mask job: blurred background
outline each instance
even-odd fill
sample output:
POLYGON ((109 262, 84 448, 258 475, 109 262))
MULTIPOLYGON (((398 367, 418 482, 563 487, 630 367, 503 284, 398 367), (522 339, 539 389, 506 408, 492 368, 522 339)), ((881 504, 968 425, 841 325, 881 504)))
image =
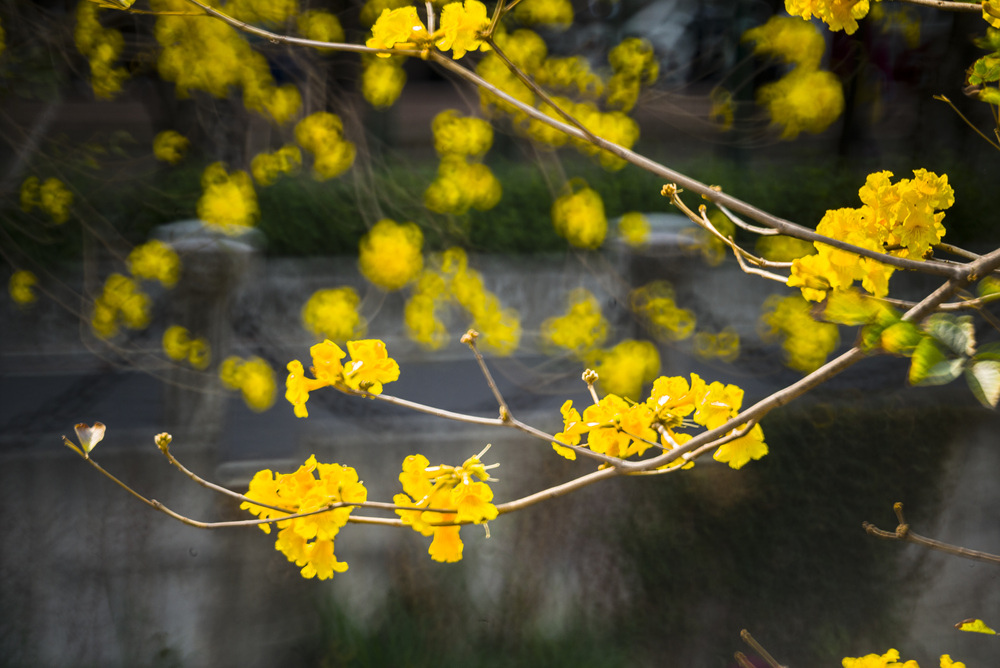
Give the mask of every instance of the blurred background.
MULTIPOLYGON (((415 336, 407 315, 420 286, 386 290, 359 269, 358 246, 379 220, 411 221, 421 230, 424 267, 439 268, 444 250, 461 247, 486 296, 517 312, 517 342, 485 352, 514 416, 550 433, 560 430, 562 402, 587 403, 582 369, 638 369, 614 380, 636 397, 656 375, 698 375, 745 388, 745 407, 794 381, 810 366, 762 316, 790 289, 753 278, 668 206, 656 176, 535 140, 457 79, 421 60, 391 61, 407 81, 390 102, 364 81, 373 60, 232 34, 194 34, 206 61, 222 62, 218 46, 233 38, 257 56, 227 65, 236 78, 184 83, 198 59, 174 69, 164 59, 182 31, 153 16, 102 9, 85 2, 1 2, 0 276, 11 288, 0 297, 0 660, 8 666, 681 666, 733 666, 746 628, 784 665, 817 666, 892 648, 931 667, 946 653, 970 666, 995 665, 1000 649, 995 637, 956 631, 954 624, 971 616, 1000 624, 1000 569, 866 536, 862 521, 893 530, 892 503, 903 501, 914 532, 975 549, 1000 553, 997 420, 961 382, 938 388, 906 387, 907 359, 871 358, 763 421, 769 455, 737 472, 708 458, 681 474, 607 482, 490 522, 489 539, 481 527, 464 527, 465 557, 457 565, 432 562, 425 538, 411 531, 350 524, 338 535, 337 554, 351 569, 329 581, 305 580, 256 528, 205 531, 179 524, 139 504, 68 451, 60 441, 80 422, 108 425, 95 459, 140 492, 189 517, 207 521, 243 519, 237 503, 199 487, 171 467, 152 443, 155 433, 170 431, 176 456, 197 474, 241 492, 259 469, 292 472, 309 456, 355 467, 374 500, 392 500, 402 459, 413 452, 456 466, 491 442, 497 502, 510 500, 584 474, 591 465, 555 457, 547 444, 511 431, 453 423, 327 390, 314 392, 303 420, 282 397, 285 366, 350 318, 349 337, 381 338, 402 369, 386 393, 453 411, 494 418, 497 403, 460 337, 476 318, 456 300, 434 307, 446 335, 431 345, 415 336), (428 206, 428 188, 443 172, 430 125, 442 109, 493 120, 492 145, 480 160, 503 186, 497 206, 454 211, 428 206), (299 141, 296 123, 317 110, 336 113, 356 154, 350 168, 330 178, 305 165, 264 184, 254 158, 299 141), (600 194, 610 231, 598 248, 573 247, 552 225, 552 202, 581 181, 600 194), (236 234, 199 221, 213 162, 251 182, 259 214, 236 234), (551 334, 573 302, 597 305, 588 322, 605 333, 582 348, 561 347, 551 334), (163 242, 180 258, 176 280, 141 280, 131 253, 152 240, 163 242), (116 275, 124 277, 143 317, 122 315, 109 330, 97 317, 116 275), (52 178, 71 194, 65 220, 39 196, 52 178), (628 212, 642 212, 649 229, 638 243, 617 224, 628 212), (187 138, 172 163, 153 144, 165 130, 187 138), (323 289, 355 296, 316 312, 307 305, 323 289), (187 332, 182 355, 174 355, 164 334, 177 325, 187 332), (643 299, 669 298, 671 320, 639 306, 643 299), (253 97, 246 70, 266 80, 264 97, 253 97), (627 341, 642 342, 641 360, 618 356, 627 341), (30 299, 17 286, 31 272, 30 299), (280 103, 293 87, 299 103, 280 103)), ((974 128, 991 137, 991 107, 968 94, 965 70, 985 52, 973 42, 986 28, 980 16, 880 2, 852 36, 815 24, 823 42, 821 66, 841 83, 843 113, 793 136, 758 100, 759 90, 789 74, 793 65, 757 54, 743 33, 783 13, 783 2, 597 1, 541 4, 515 17, 507 30, 530 29, 543 38, 550 58, 586 78, 610 81, 609 54, 625 38, 645 39, 657 71, 626 111, 640 130, 633 149, 782 217, 813 228, 827 209, 855 206, 867 173, 886 169, 905 179, 916 167, 948 175, 957 199, 946 215, 947 242, 977 251, 996 248, 995 204, 998 154, 974 128), (947 95, 964 117, 932 96, 947 95)), ((232 0, 223 8, 283 34, 321 35, 300 20, 307 9, 332 13, 346 41, 362 43, 385 3, 261 3, 232 0)), ((937 287, 929 278, 896 274, 892 293, 916 299, 937 287)), ((851 346, 857 333, 843 326, 819 358, 851 346)), ((138 10, 179 11, 190 5, 137 1, 138 10)), ((797 345, 823 347, 808 327, 797 345)))

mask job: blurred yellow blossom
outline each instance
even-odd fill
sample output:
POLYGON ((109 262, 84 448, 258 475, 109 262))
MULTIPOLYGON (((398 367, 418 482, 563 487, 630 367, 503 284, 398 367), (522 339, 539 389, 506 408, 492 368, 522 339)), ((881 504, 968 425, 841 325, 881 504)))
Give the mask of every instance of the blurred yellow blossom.
POLYGON ((297 19, 297 30, 304 38, 322 42, 344 42, 345 34, 338 17, 328 12, 319 10, 311 10, 300 13, 297 19))
POLYGON ((639 247, 644 245, 648 239, 650 232, 650 226, 648 221, 645 216, 638 212, 627 212, 621 218, 618 225, 618 231, 621 236, 629 246, 635 247, 639 247))
POLYGON ((655 281, 632 290, 629 296, 629 307, 648 324, 651 334, 658 339, 670 341, 681 341, 691 336, 695 329, 696 317, 693 311, 678 306, 672 285, 666 281, 655 281))
POLYGON ((858 28, 857 20, 865 17, 869 10, 869 0, 785 0, 785 9, 790 14, 807 20, 813 17, 818 18, 828 25, 831 31, 844 30, 846 34, 853 34, 858 28))
POLYGON ((422 247, 423 243, 423 235, 419 227, 412 223, 399 224, 389 219, 383 219, 376 223, 362 239, 360 243, 359 266, 362 274, 372 283, 387 291, 398 290, 417 277, 423 267, 422 247))
POLYGON ((424 204, 430 211, 460 215, 466 213, 471 207, 480 210, 489 210, 498 204, 502 195, 502 186, 489 167, 479 162, 470 162, 462 155, 451 154, 442 156, 437 177, 428 187, 424 194, 424 204))
POLYGON ((37 297, 34 291, 34 287, 37 283, 37 278, 34 273, 28 270, 17 270, 11 275, 8 285, 9 294, 14 302, 22 306, 30 304, 36 301, 37 297))
POLYGON ((660 355, 655 345, 647 341, 625 339, 609 349, 597 350, 588 355, 587 362, 599 375, 599 383, 603 392, 631 398, 641 396, 643 385, 651 382, 656 378, 660 368, 660 355))
POLYGON ((151 299, 141 291, 135 281, 118 273, 113 273, 106 280, 102 293, 94 302, 91 323, 94 333, 101 338, 111 338, 117 334, 121 325, 134 329, 143 329, 148 325, 150 318, 151 299))
POLYGON ((748 30, 742 35, 742 41, 753 43, 753 52, 758 55, 776 57, 787 63, 802 66, 812 70, 818 69, 826 47, 824 37, 813 24, 793 17, 775 15, 764 24, 748 30))
POLYGON ((52 177, 42 182, 35 175, 25 179, 20 190, 20 204, 23 211, 29 212, 36 207, 47 213, 55 223, 61 224, 69 220, 69 210, 73 201, 73 194, 59 179, 52 177))
POLYGON ((303 326, 319 338, 343 341, 364 335, 367 329, 367 323, 357 310, 361 300, 356 291, 349 287, 316 290, 302 308, 301 315, 303 326))
POLYGON ((442 275, 432 270, 424 270, 418 278, 404 309, 404 320, 409 338, 415 341, 425 348, 436 351, 448 342, 447 328, 438 316, 438 309, 450 300, 447 290, 447 283, 442 275))
POLYGON ((567 28, 572 24, 574 13, 572 3, 568 0, 526 0, 517 5, 514 10, 514 16, 522 23, 526 25, 537 25, 550 28, 563 29, 567 28))
POLYGON ((600 304, 591 292, 583 288, 576 288, 568 296, 568 309, 563 315, 550 318, 544 321, 541 326, 541 336, 543 341, 551 345, 567 350, 582 359, 589 351, 602 345, 607 337, 610 324, 603 316, 600 304))
POLYGON ((833 73, 822 70, 809 70, 799 67, 775 82, 763 85, 758 89, 756 97, 758 103, 766 107, 773 123, 782 127, 782 139, 793 139, 802 132, 819 133, 827 129, 841 114, 844 108, 843 90, 839 80, 833 73))
POLYGON ((755 243, 755 252, 767 260, 775 262, 789 262, 815 252, 815 248, 811 242, 783 235, 760 236, 755 243))
POLYGON ((694 337, 694 346, 695 354, 704 359, 717 359, 727 362, 732 362, 739 356, 740 348, 740 336, 734 329, 727 327, 716 333, 705 331, 697 332, 694 337))
POLYGON ((246 227, 253 227, 260 215, 256 194, 249 175, 240 169, 229 174, 221 162, 216 162, 208 166, 203 173, 202 180, 203 193, 197 204, 197 211, 199 218, 211 227, 218 229, 228 234, 236 234, 246 227))
POLYGON ((407 78, 401 63, 397 62, 395 58, 387 59, 370 57, 366 55, 362 58, 363 66, 361 89, 364 97, 374 108, 383 109, 392 106, 398 99, 405 85, 407 78))
POLYGON ((178 132, 174 130, 166 130, 160 132, 154 137, 153 146, 153 150, 155 157, 159 160, 172 165, 177 164, 183 157, 189 146, 189 140, 178 132))
POLYGON ((434 536, 428 551, 433 560, 441 562, 455 562, 461 560, 464 547, 460 537, 459 526, 435 526, 452 522, 484 523, 496 518, 499 512, 493 503, 493 493, 487 483, 495 481, 488 472, 500 464, 484 465, 480 460, 485 451, 468 459, 459 467, 444 465, 430 466, 427 458, 420 454, 406 456, 399 477, 404 493, 394 495, 393 503, 403 507, 396 510, 403 523, 425 536, 434 536), (439 513, 425 509, 429 508, 444 511, 439 513))
POLYGON ((338 176, 348 169, 354 162, 356 151, 354 144, 344 138, 342 121, 338 116, 329 112, 315 112, 300 121, 295 127, 295 139, 300 146, 314 155, 313 171, 318 180, 324 180, 338 176))
POLYGON ((809 373, 820 367, 839 344, 839 330, 835 324, 816 321, 812 316, 809 303, 799 295, 793 294, 788 296, 772 295, 766 299, 762 307, 761 321, 766 338, 781 339, 787 365, 803 373, 809 373))
POLYGON ((177 361, 187 360, 192 367, 199 370, 203 370, 209 366, 211 359, 210 346, 204 337, 192 338, 189 331, 183 327, 175 324, 165 330, 162 340, 162 344, 165 354, 171 359, 177 361))
MULTIPOLYGON (((264 412, 273 405, 276 394, 276 380, 274 372, 270 365, 263 359, 255 356, 245 360, 237 356, 229 356, 219 367, 219 376, 224 386, 231 390, 240 391, 245 404, 254 412, 264 412)), ((198 342, 205 339, 196 339, 192 341, 192 351, 189 351, 189 356, 193 353, 197 355, 198 342)), ((189 357, 193 367, 199 367, 189 357)))
MULTIPOLYGON (((277 474, 267 469, 257 472, 251 481, 246 495, 251 501, 242 503, 241 508, 262 519, 278 519, 286 514, 272 508, 256 505, 253 501, 288 510, 287 514, 315 511, 336 504, 361 504, 367 500, 367 491, 353 468, 336 464, 318 463, 313 454, 295 473, 277 474)), ((349 564, 338 561, 334 555, 334 539, 341 528, 347 524, 354 505, 346 505, 329 511, 275 522, 278 529, 275 547, 300 568, 304 578, 331 579, 334 574, 346 571, 349 564)), ((270 524, 260 524, 261 530, 270 534, 270 524)))
POLYGON ((437 114, 432 121, 432 127, 435 149, 439 155, 481 156, 487 152, 493 143, 493 129, 489 122, 475 117, 463 117, 457 110, 447 109, 437 114))
POLYGON ((274 184, 281 175, 293 173, 301 166, 302 159, 301 152, 297 146, 288 144, 272 153, 260 153, 251 160, 251 173, 258 184, 266 187, 274 184))
POLYGON ((99 98, 110 99, 120 91, 128 73, 123 67, 113 65, 120 57, 124 44, 124 39, 121 32, 102 26, 98 18, 99 6, 93 2, 79 2, 77 6, 77 21, 74 33, 74 39, 77 47, 81 54, 88 58, 91 71, 91 82, 95 96, 99 98))
POLYGON ((135 247, 130 253, 127 260, 130 272, 136 279, 155 280, 161 283, 165 288, 172 288, 176 283, 179 277, 180 267, 180 260, 178 254, 168 245, 156 239, 135 247))
POLYGON ((601 246, 607 233, 607 222, 604 211, 603 201, 597 192, 586 186, 575 192, 571 192, 558 198, 552 206, 552 219, 556 231, 572 245, 580 248, 593 250, 601 246))

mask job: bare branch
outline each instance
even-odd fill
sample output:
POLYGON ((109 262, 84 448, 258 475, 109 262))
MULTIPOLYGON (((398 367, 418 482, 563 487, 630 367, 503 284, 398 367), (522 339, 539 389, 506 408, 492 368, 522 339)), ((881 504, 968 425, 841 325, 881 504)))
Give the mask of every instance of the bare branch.
POLYGON ((869 522, 865 522, 861 525, 869 535, 890 540, 899 540, 912 543, 965 558, 1000 565, 1000 555, 970 549, 942 542, 913 533, 903 517, 903 506, 902 502, 896 502, 893 507, 899 523, 894 532, 886 531, 879 529, 869 522))

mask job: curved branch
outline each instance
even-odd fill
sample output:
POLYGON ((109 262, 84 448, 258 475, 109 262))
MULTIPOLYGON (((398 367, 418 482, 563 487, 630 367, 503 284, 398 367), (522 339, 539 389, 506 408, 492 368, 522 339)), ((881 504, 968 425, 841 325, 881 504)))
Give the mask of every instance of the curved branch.
POLYGON ((869 535, 890 540, 899 540, 912 543, 965 558, 1000 565, 1000 555, 970 549, 942 542, 913 533, 903 517, 903 506, 902 502, 896 502, 893 507, 899 523, 894 532, 887 531, 879 529, 869 522, 865 522, 861 525, 869 535))

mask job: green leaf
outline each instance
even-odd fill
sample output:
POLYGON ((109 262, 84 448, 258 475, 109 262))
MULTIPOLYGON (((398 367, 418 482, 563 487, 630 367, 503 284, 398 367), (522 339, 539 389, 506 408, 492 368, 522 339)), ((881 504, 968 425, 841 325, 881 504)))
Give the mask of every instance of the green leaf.
POLYGON ((975 351, 974 325, 971 316, 956 317, 948 314, 939 313, 931 316, 923 323, 924 330, 931 336, 957 355, 971 356, 975 351))
POLYGON ((924 337, 923 333, 911 322, 901 321, 881 331, 880 342, 883 349, 892 354, 905 355, 911 354, 924 337))
POLYGON ((979 360, 973 362, 965 371, 966 379, 972 392, 983 405, 989 408, 995 408, 1000 398, 1000 361, 990 360, 979 360))
POLYGON ((979 91, 978 96, 980 100, 989 104, 1000 106, 1000 92, 997 88, 985 87, 979 91))
POLYGON ((972 359, 975 361, 983 360, 1000 361, 1000 342, 992 342, 981 346, 980 345, 972 359))
POLYGON ((932 377, 933 368, 948 361, 944 354, 933 338, 928 337, 921 340, 915 349, 912 358, 908 381, 912 386, 942 384, 928 379, 932 377))
POLYGON ((968 71, 967 76, 969 84, 976 85, 980 85, 1000 80, 1000 58, 994 53, 982 57, 975 61, 968 71))
POLYGON ((979 298, 1000 292, 1000 278, 991 275, 981 280, 977 286, 977 294, 979 298))

